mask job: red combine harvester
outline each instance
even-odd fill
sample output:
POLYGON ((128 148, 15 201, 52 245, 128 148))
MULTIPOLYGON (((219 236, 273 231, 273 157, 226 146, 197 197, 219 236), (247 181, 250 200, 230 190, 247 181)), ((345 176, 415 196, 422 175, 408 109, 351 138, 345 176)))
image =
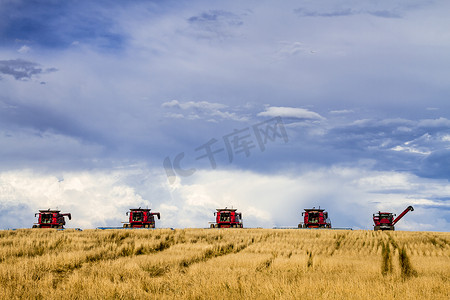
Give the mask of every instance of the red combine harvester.
POLYGON ((387 212, 383 212, 379 211, 378 213, 374 214, 373 213, 374 229, 375 231, 380 230, 395 230, 395 226, 394 226, 404 215, 410 211, 414 211, 414 209, 412 206, 408 206, 394 221, 393 218, 395 214, 387 212))
POLYGON ((62 214, 59 210, 53 210, 47 209, 49 210, 39 210, 39 213, 35 213, 35 217, 38 216, 38 223, 33 224, 33 228, 52 228, 63 229, 65 224, 66 224, 65 221, 64 217, 67 216, 71 221, 71 215, 70 213, 66 213, 62 214))
POLYGON ((227 208, 223 209, 215 209, 218 211, 213 214, 216 216, 216 222, 211 224, 210 227, 213 228, 243 228, 242 215, 242 213, 238 212, 235 211, 238 209, 230 209, 227 208))
POLYGON ((303 209, 306 211, 302 212, 302 216, 304 216, 304 222, 299 224, 297 228, 331 228, 331 222, 328 218, 328 214, 325 210, 320 208, 320 207, 317 209, 313 207, 312 209, 303 209))
POLYGON ((150 213, 151 209, 145 209, 140 208, 136 209, 129 209, 131 210, 125 214, 130 217, 129 218, 129 223, 127 223, 123 224, 123 228, 155 228, 155 220, 154 216, 156 215, 159 220, 160 218, 160 213, 158 212, 151 212, 150 213))

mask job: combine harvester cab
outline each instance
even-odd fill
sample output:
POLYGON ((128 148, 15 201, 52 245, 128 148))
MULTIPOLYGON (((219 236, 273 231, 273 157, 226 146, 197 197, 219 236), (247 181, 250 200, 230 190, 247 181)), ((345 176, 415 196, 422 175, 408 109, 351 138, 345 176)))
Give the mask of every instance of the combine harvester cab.
POLYGON ((218 211, 213 214, 216 216, 216 222, 211 224, 209 228, 243 228, 242 215, 242 213, 238 212, 237 211, 236 213, 237 209, 230 209, 227 208, 223 209, 215 209, 218 211))
POLYGON ((412 206, 408 206, 395 220, 394 218, 395 214, 388 212, 383 212, 379 211, 378 213, 373 214, 374 228, 375 231, 382 230, 395 230, 395 225, 404 215, 410 211, 414 211, 414 209, 412 206))
POLYGON ((123 228, 155 228, 155 220, 154 216, 156 215, 159 220, 160 218, 160 213, 158 212, 151 212, 151 209, 145 209, 140 208, 136 209, 129 209, 131 210, 125 214, 130 217, 129 218, 129 223, 127 223, 123 224, 123 228))
POLYGON ((298 225, 298 228, 331 228, 331 222, 329 218, 328 217, 328 212, 327 212, 323 209, 319 208, 317 209, 313 207, 312 209, 304 209, 304 212, 302 212, 302 216, 304 217, 304 221, 298 225))
POLYGON ((52 228, 63 229, 65 224, 66 224, 65 221, 64 217, 67 216, 70 221, 71 219, 71 214, 69 213, 62 213, 61 214, 59 210, 53 210, 47 209, 49 210, 39 210, 39 213, 35 213, 35 217, 38 216, 38 223, 33 224, 33 228, 52 228))

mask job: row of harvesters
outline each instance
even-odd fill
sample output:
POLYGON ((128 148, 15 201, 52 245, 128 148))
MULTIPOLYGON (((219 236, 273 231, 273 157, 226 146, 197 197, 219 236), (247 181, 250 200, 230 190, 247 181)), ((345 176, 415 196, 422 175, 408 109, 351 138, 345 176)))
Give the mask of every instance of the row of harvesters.
MULTIPOLYGON (((131 209, 126 214, 129 218, 129 222, 123 222, 123 228, 155 228, 155 216, 160 219, 160 212, 151 212, 151 209, 146 208, 146 209, 140 207, 136 209, 131 209)), ((38 216, 38 222, 32 228, 52 228, 63 229, 66 223, 64 217, 66 216, 71 220, 71 213, 62 213, 58 210, 39 210, 39 213, 35 213, 35 217, 38 216)), ((211 224, 211 228, 243 228, 242 218, 242 214, 235 209, 230 209, 227 208, 223 209, 218 209, 214 214, 216 217, 216 222, 211 224)))
MULTIPOLYGON (((155 228, 155 220, 154 216, 160 219, 160 212, 151 212, 151 209, 145 209, 139 208, 137 209, 131 209, 126 214, 129 218, 129 223, 123 222, 123 228, 155 228)), ((39 210, 39 213, 35 213, 35 217, 38 216, 38 222, 33 225, 33 228, 50 228, 63 229, 66 223, 64 217, 68 217, 71 221, 71 213, 60 213, 60 210, 53 210, 49 209, 47 210, 39 210)))
MULTIPOLYGON (((332 228, 330 219, 328 217, 328 213, 323 209, 318 209, 314 208, 310 209, 304 209, 302 215, 304 218, 303 223, 298 224, 298 228, 332 228)), ((388 212, 380 212, 373 214, 374 228, 375 231, 382 230, 395 230, 395 225, 404 215, 410 211, 414 211, 414 208, 412 206, 408 206, 398 217, 394 219, 395 214, 388 212)))
MULTIPOLYGON (((160 219, 160 212, 151 212, 151 209, 136 208, 131 210, 125 214, 129 217, 129 222, 123 224, 123 228, 155 228, 155 216, 160 219)), ((223 209, 216 209, 215 215, 216 221, 210 223, 210 228, 243 228, 243 224, 242 213, 233 208, 227 208, 223 209)), ((303 222, 299 223, 297 228, 332 228, 330 219, 328 217, 328 212, 320 208, 317 209, 313 207, 312 209, 304 209, 303 215, 303 222)), ((54 228, 61 229, 65 226, 65 221, 64 217, 67 216, 71 220, 71 213, 62 213, 58 210, 49 210, 41 210, 35 214, 35 218, 38 214, 38 222, 32 228, 54 228)), ((412 206, 408 206, 398 217, 394 219, 395 214, 387 212, 379 212, 373 215, 374 226, 374 230, 395 230, 395 224, 407 213, 414 210, 412 206)))
MULTIPOLYGON (((306 209, 302 212, 303 222, 298 224, 298 228, 332 228, 331 221, 328 217, 328 213, 323 209, 314 207, 311 209, 306 209)), ((211 224, 210 228, 227 228, 231 227, 236 228, 242 228, 242 214, 236 212, 236 209, 217 209, 216 216, 216 223, 211 224)), ((388 212, 380 212, 373 214, 374 228, 375 231, 382 230, 395 230, 395 224, 407 213, 414 210, 413 206, 408 206, 398 217, 394 219, 395 214, 388 212)))

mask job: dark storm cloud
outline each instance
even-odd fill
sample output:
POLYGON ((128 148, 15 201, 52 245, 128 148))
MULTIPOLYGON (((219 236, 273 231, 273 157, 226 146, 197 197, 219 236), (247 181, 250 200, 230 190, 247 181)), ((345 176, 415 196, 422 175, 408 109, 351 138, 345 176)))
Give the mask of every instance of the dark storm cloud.
POLYGON ((188 19, 188 23, 207 27, 211 24, 222 24, 232 26, 239 26, 243 25, 242 18, 237 15, 233 13, 222 10, 210 10, 212 11, 202 13, 196 16, 193 16, 188 19))
POLYGON ((379 10, 381 11, 368 11, 367 13, 374 16, 378 17, 387 18, 399 18, 403 17, 399 14, 393 11, 383 10, 379 10))
POLYGON ((276 171, 277 165, 284 164, 289 165, 290 160, 300 163, 313 165, 317 167, 338 164, 346 165, 369 164, 373 170, 384 171, 410 172, 419 176, 433 178, 448 178, 450 162, 448 164, 448 150, 450 139, 450 127, 444 118, 424 120, 392 119, 379 120, 375 119, 351 121, 347 119, 344 123, 341 119, 331 117, 321 123, 313 122, 288 123, 285 119, 290 137, 290 143, 280 148, 268 158, 264 168, 276 171), (273 170, 271 166, 271 161, 274 161, 273 170), (330 125, 336 122, 339 124, 330 125))
MULTIPOLYGON (((35 212, 27 204, 21 203, 9 203, 5 204, 0 201, 0 220, 2 220, 0 227, 2 229, 6 229, 21 228, 26 227, 31 228, 32 224, 31 218, 35 212)), ((21 199, 22 201, 28 199, 21 199)))
POLYGON ((399 126, 406 126, 410 125, 410 121, 387 121, 387 122, 371 120, 360 120, 346 125, 334 127, 329 131, 327 132, 326 139, 330 144, 337 148, 348 149, 352 149, 355 151, 366 151, 371 148, 375 150, 388 149, 398 144, 399 140, 407 140, 411 137, 411 133, 397 130, 399 126))
MULTIPOLYGON (((39 165, 58 167, 58 165, 72 168, 83 165, 79 161, 91 161, 102 155, 106 156, 108 151, 112 151, 115 147, 111 141, 112 137, 98 132, 98 129, 89 126, 79 119, 70 114, 70 110, 59 107, 50 107, 46 105, 0 99, 0 144, 7 145, 0 150, 0 160, 2 167, 39 165)), ((35 102, 40 102, 38 98, 34 98, 35 102)))
POLYGON ((411 1, 388 1, 383 3, 354 1, 348 0, 350 1, 343 1, 337 2, 333 1, 329 2, 314 2, 306 3, 301 7, 293 10, 295 14, 301 17, 321 17, 328 18, 361 15, 369 15, 381 18, 402 18, 408 12, 432 5, 434 1, 423 1, 419 0, 411 1))
POLYGON ((350 9, 340 10, 339 11, 325 12, 312 11, 301 8, 297 9, 293 11, 298 15, 304 17, 333 17, 348 16, 353 15, 356 13, 350 9))
POLYGON ((33 0, 31 1, 7 1, 1 4, 0 17, 0 40, 3 45, 14 45, 18 43, 24 43, 43 47, 56 48, 64 48, 70 46, 73 42, 88 43, 96 47, 120 49, 123 45, 126 38, 123 34, 117 31, 115 26, 114 19, 104 13, 106 7, 113 8, 114 2, 96 1, 95 3, 87 1, 62 1, 40 0, 33 0))
POLYGON ((450 133, 450 124, 447 124, 446 119, 441 118, 437 120, 427 120, 417 121, 402 119, 373 120, 359 120, 346 125, 333 127, 327 134, 330 142, 339 147, 353 147, 357 149, 366 150, 371 147, 379 150, 386 149, 391 149, 396 146, 413 147, 420 152, 426 152, 439 147, 444 147, 447 142, 443 139, 443 135, 450 133))
POLYGON ((301 8, 299 8, 294 10, 294 13, 302 17, 335 17, 350 16, 362 14, 367 14, 372 15, 377 17, 388 18, 401 18, 401 15, 394 11, 383 10, 377 11, 371 11, 369 10, 365 11, 361 11, 353 10, 349 8, 341 10, 330 11, 328 12, 313 11, 301 8))
POLYGON ((24 60, 20 59, 13 60, 0 60, 0 74, 9 75, 13 76, 17 80, 21 80, 30 79, 34 76, 43 73, 55 72, 58 69, 54 68, 50 68, 44 69, 37 63, 24 60))
POLYGON ((431 178, 444 179, 448 179, 450 182, 450 149, 440 149, 442 150, 437 150, 426 156, 423 160, 418 171, 417 170, 417 175, 424 177, 431 178))
POLYGON ((234 13, 222 10, 210 10, 210 11, 201 13, 198 15, 193 16, 187 19, 187 21, 191 26, 194 31, 196 31, 195 35, 200 38, 223 38, 227 37, 232 36, 233 30, 243 25, 244 23, 242 17, 234 13))
POLYGON ((3 128, 13 129, 14 128, 29 128, 37 130, 39 132, 51 131, 73 136, 81 136, 86 137, 88 136, 87 132, 82 130, 77 122, 64 111, 61 111, 55 108, 40 106, 33 104, 24 104, 9 102, 4 100, 0 102, 3 103, 9 109, 0 109, 0 122, 3 128))

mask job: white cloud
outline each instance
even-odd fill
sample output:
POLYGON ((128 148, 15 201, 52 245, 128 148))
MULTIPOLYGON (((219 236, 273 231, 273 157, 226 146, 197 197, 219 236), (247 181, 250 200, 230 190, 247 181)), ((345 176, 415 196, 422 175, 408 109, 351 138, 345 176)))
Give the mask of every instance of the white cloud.
POLYGON ((313 50, 311 47, 306 45, 301 42, 297 41, 293 42, 285 41, 281 41, 277 44, 279 44, 279 48, 274 55, 275 58, 280 59, 290 58, 291 57, 302 54, 305 55, 310 55, 318 52, 316 51, 318 50, 313 50))
POLYGON ((404 133, 412 132, 413 129, 409 127, 403 126, 398 127, 395 131, 398 132, 406 132, 404 133))
POLYGON ((31 48, 25 45, 23 45, 20 49, 16 50, 20 53, 23 54, 29 53, 31 49, 31 48))
POLYGON ((161 213, 161 220, 157 220, 157 227, 208 227, 208 222, 214 221, 213 214, 216 208, 233 207, 242 212, 245 226, 250 227, 297 226, 304 208, 320 206, 328 210, 334 227, 372 228, 372 213, 379 210, 387 210, 398 214, 408 205, 417 206, 415 212, 407 215, 407 221, 398 223, 398 229, 422 230, 423 223, 431 230, 448 230, 450 224, 443 219, 439 228, 432 221, 435 207, 449 207, 435 198, 448 197, 450 190, 447 181, 425 180, 409 174, 390 172, 376 172, 357 168, 335 167, 276 174, 261 174, 253 172, 232 170, 198 171, 192 176, 180 179, 172 186, 168 186, 167 179, 158 171, 139 166, 111 171, 94 170, 89 172, 63 172, 56 174, 43 174, 30 171, 12 171, 0 173, 0 212, 3 227, 30 227, 35 220, 33 215, 38 209, 58 208, 66 212, 71 212, 73 217, 66 227, 94 228, 98 226, 121 226, 121 222, 126 220, 125 212, 132 207, 148 207, 161 213), (8 217, 12 214, 16 216, 14 220, 8 217))
MULTIPOLYGON (((449 195, 450 189, 444 181, 425 180, 409 174, 393 172, 378 172, 354 168, 332 167, 299 173, 265 175, 252 172, 238 171, 199 171, 190 178, 179 181, 172 191, 172 196, 177 202, 181 211, 195 211, 195 207, 201 212, 199 216, 211 214, 215 208, 232 206, 242 212, 245 224, 250 227, 297 226, 304 208, 321 206, 327 209, 335 227, 352 227, 372 229, 372 213, 379 210, 386 210, 399 214, 407 205, 418 205, 417 210, 426 215, 432 211, 428 207, 442 204, 431 197, 449 195), (411 198, 412 194, 421 195, 417 198, 411 198)), ((410 224, 406 227, 401 221, 397 227, 401 229, 422 230, 416 222, 423 223, 423 219, 411 214, 407 216, 410 224)), ((197 223, 189 219, 189 223, 202 228, 208 220, 213 221, 212 217, 200 217, 197 223)), ((431 222, 429 227, 433 230, 444 230, 450 226, 447 222, 444 227, 435 227, 431 222)))
POLYGON ((226 108, 227 106, 223 104, 217 103, 213 103, 205 101, 201 101, 197 102, 193 101, 184 102, 180 102, 177 100, 171 100, 173 101, 166 102, 162 104, 162 107, 171 107, 180 108, 184 110, 195 108, 207 110, 215 111, 219 109, 226 108))
POLYGON ((179 210, 177 206, 171 205, 161 204, 160 207, 161 210, 168 211, 177 211, 179 210))
MULTIPOLYGON (((24 157, 26 161, 54 159, 58 160, 62 157, 70 156, 74 159, 79 159, 86 156, 99 155, 105 151, 103 147, 94 143, 83 142, 78 138, 51 132, 40 132, 36 130, 30 130, 24 129, 18 132, 11 130, 0 130, 0 144, 9 146, 7 147, 0 147, 0 156, 4 158, 13 157, 24 157)), ((3 161, 3 166, 9 165, 9 160, 3 161)))
POLYGON ((271 106, 273 107, 266 107, 266 111, 258 113, 258 116, 262 116, 273 117, 279 116, 287 118, 310 119, 320 120, 324 119, 322 116, 315 112, 310 111, 306 109, 301 108, 287 107, 277 107, 271 106))
POLYGON ((186 118, 185 117, 185 115, 178 113, 166 113, 165 116, 169 118, 180 119, 186 118))
POLYGON ((441 117, 438 119, 428 119, 420 120, 418 124, 419 127, 432 127, 430 128, 437 127, 449 127, 450 129, 450 120, 446 118, 441 117))
POLYGON ((239 116, 236 112, 222 111, 229 106, 220 103, 216 103, 204 101, 194 102, 196 101, 180 102, 176 100, 166 102, 162 103, 161 107, 168 109, 175 109, 182 112, 174 112, 166 113, 165 116, 167 117, 180 119, 181 118, 185 118, 190 120, 203 119, 209 122, 217 122, 216 118, 224 120, 246 121, 249 119, 245 116, 239 116))
POLYGON ((431 153, 431 151, 422 151, 413 147, 407 147, 398 145, 390 149, 394 151, 403 151, 407 152, 420 154, 425 155, 427 155, 431 153))
MULTIPOLYGON (((121 226, 121 221, 126 221, 125 212, 130 208, 136 206, 148 207, 153 199, 145 199, 137 193, 134 187, 126 183, 127 178, 133 176, 136 170, 76 172, 63 172, 57 175, 40 174, 29 170, 0 172, 0 204, 2 216, 8 213, 8 208, 20 205, 27 207, 27 211, 36 212, 40 209, 57 208, 63 211, 72 213, 72 220, 67 222, 67 227, 93 228, 97 226, 121 226)), ((19 214, 15 213, 17 217, 14 224, 2 224, 2 226, 10 226, 30 227, 35 220, 32 214, 19 214)))
POLYGON ((331 113, 329 114, 349 114, 355 112, 352 110, 334 110, 329 112, 331 113))

